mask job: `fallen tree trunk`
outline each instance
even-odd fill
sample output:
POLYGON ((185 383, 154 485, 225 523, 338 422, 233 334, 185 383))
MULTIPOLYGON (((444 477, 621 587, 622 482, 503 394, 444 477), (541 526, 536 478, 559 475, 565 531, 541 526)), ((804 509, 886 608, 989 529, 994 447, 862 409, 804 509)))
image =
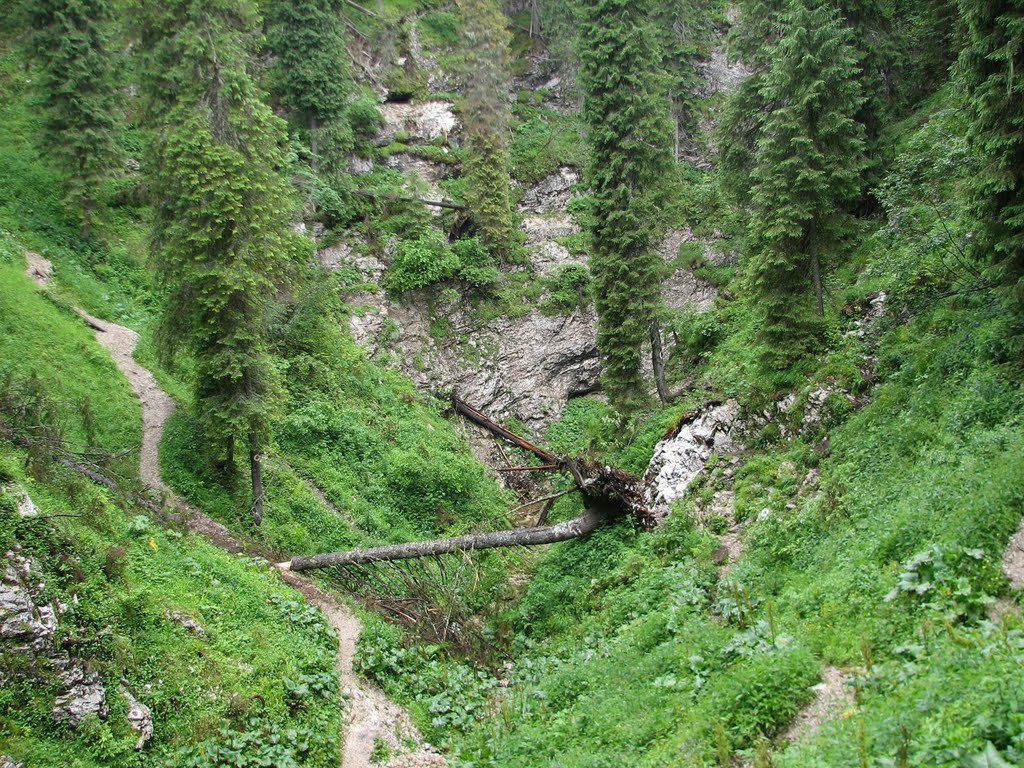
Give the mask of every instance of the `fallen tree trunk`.
POLYGON ((555 525, 466 535, 442 539, 438 539, 293 558, 290 562, 281 564, 281 567, 296 571, 416 558, 462 551, 471 551, 514 546, 534 546, 559 542, 587 535, 597 529, 608 519, 606 514, 594 509, 589 509, 581 516, 555 525))
POLYGON ((429 206, 458 211, 464 211, 468 210, 466 206, 442 201, 435 201, 417 197, 409 196, 401 196, 389 193, 377 193, 361 190, 357 190, 353 193, 359 196, 390 202, 416 202, 429 206))
MULTIPOLYGON (((552 500, 567 493, 578 492, 582 495, 586 511, 583 515, 555 525, 506 530, 299 557, 279 565, 283 568, 299 571, 400 560, 504 547, 544 545, 585 536, 605 524, 629 516, 641 529, 650 530, 656 523, 656 519, 647 508, 640 479, 622 470, 580 458, 565 459, 536 446, 494 422, 479 411, 453 396, 453 406, 456 411, 509 443, 538 456, 547 466, 535 469, 563 470, 572 475, 576 487, 539 500, 549 502, 542 513, 539 522, 545 519, 552 500)), ((516 466, 514 470, 534 469, 516 466)))
POLYGON ((562 458, 532 444, 521 437, 502 427, 479 411, 453 395, 452 401, 454 411, 480 426, 484 427, 510 444, 532 453, 554 469, 561 469, 566 463, 562 458))

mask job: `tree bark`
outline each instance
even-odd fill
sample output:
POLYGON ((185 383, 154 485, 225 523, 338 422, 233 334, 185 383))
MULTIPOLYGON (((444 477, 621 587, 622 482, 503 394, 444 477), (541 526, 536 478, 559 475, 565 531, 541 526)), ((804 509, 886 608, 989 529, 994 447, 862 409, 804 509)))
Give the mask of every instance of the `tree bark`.
POLYGON ((464 551, 471 551, 514 546, 535 546, 563 541, 584 536, 594 531, 608 520, 608 516, 594 509, 589 509, 581 516, 557 525, 465 535, 461 536, 316 555, 297 557, 282 565, 295 571, 415 558, 464 551))
POLYGON ((658 322, 653 321, 650 328, 650 337, 652 357, 652 365, 657 393, 662 404, 667 404, 671 398, 666 382, 665 367, 661 334, 658 322))
POLYGON ((309 117, 310 146, 311 152, 311 161, 312 169, 315 173, 319 171, 318 125, 316 115, 311 113, 309 117))
POLYGON ((817 245, 814 232, 812 230, 810 247, 812 279, 815 295, 817 309, 819 316, 824 316, 823 295, 823 291, 820 262, 817 245))
POLYGON ((553 465, 557 468, 564 466, 566 462, 560 457, 530 443, 519 436, 502 427, 468 404, 453 395, 452 401, 455 412, 464 416, 474 423, 487 429, 507 442, 515 446, 534 454, 547 464, 553 465))
POLYGON ((253 522, 257 527, 261 524, 264 511, 264 496, 262 476, 262 469, 258 432, 253 428, 250 432, 250 462, 253 503, 253 522))

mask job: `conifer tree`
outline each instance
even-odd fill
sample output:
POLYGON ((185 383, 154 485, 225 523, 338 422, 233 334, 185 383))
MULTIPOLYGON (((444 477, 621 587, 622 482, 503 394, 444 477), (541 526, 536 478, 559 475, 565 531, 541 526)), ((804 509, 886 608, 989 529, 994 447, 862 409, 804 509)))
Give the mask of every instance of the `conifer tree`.
POLYGON ((64 172, 67 196, 80 214, 83 237, 89 237, 96 201, 97 186, 107 177, 116 163, 118 154, 114 137, 117 115, 110 53, 106 50, 107 30, 111 17, 110 0, 36 0, 28 6, 34 32, 31 39, 32 50, 43 63, 37 84, 45 115, 44 144, 64 172))
POLYGON ((285 104, 297 114, 308 129, 314 164, 318 166, 322 157, 328 169, 337 170, 341 155, 351 144, 350 132, 343 116, 352 90, 341 5, 337 0, 272 0, 267 6, 267 37, 270 48, 278 58, 285 104))
POLYGON ((785 34, 778 43, 760 88, 760 98, 773 109, 766 114, 755 149, 750 230, 751 255, 748 274, 755 301, 763 313, 760 338, 767 348, 767 363, 779 369, 787 366, 810 348, 821 324, 813 315, 823 313, 822 262, 842 241, 850 218, 843 206, 858 195, 863 164, 863 128, 854 118, 863 100, 857 80, 856 53, 849 44, 849 34, 832 8, 815 1, 795 0, 785 16, 785 34))
POLYGON ((580 81, 584 95, 583 113, 592 154, 587 178, 592 194, 590 231, 592 246, 590 264, 594 279, 598 327, 598 346, 602 356, 604 386, 612 402, 621 410, 635 408, 645 397, 640 363, 643 346, 657 317, 664 266, 660 257, 652 248, 651 236, 657 217, 657 203, 662 181, 671 168, 669 140, 671 128, 667 115, 668 102, 658 70, 659 55, 652 32, 646 28, 650 8, 644 0, 589 0, 583 3, 579 33, 580 81))
POLYGON ((513 220, 510 197, 510 164, 508 146, 508 97, 510 82, 508 51, 510 40, 506 18, 494 0, 459 0, 463 18, 462 35, 465 54, 465 93, 463 115, 467 153, 463 168, 466 181, 466 200, 481 240, 490 253, 500 261, 505 261, 510 254, 513 236, 513 220))
POLYGON ((1024 317, 1024 42, 1024 5, 1018 0, 961 0, 961 9, 968 28, 968 42, 961 55, 960 70, 969 99, 972 122, 968 137, 982 165, 973 180, 974 208, 980 226, 974 249, 984 260, 992 264, 998 280, 1007 285, 1018 317, 1024 317))
POLYGON ((154 125, 151 186, 155 214, 152 257, 169 296, 159 332, 167 346, 183 346, 193 355, 195 400, 212 454, 230 468, 234 465, 234 444, 239 437, 248 444, 255 522, 259 525, 263 512, 261 456, 269 438, 269 419, 278 388, 266 341, 266 315, 289 261, 296 255, 299 242, 289 227, 290 191, 281 175, 286 137, 284 125, 262 101, 249 71, 259 20, 254 3, 245 0, 154 0, 149 3, 145 41, 149 49, 147 87, 150 117, 154 125))

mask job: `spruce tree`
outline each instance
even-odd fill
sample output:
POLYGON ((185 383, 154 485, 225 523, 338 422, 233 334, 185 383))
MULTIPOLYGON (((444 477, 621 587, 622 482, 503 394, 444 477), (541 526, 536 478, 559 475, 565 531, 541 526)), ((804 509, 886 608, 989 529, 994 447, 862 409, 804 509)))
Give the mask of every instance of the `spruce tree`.
POLYGON ((44 146, 64 172, 67 197, 80 213, 83 237, 89 237, 96 201, 97 188, 108 177, 118 158, 114 129, 118 118, 111 64, 111 54, 106 50, 107 29, 111 19, 110 0, 36 0, 27 5, 34 32, 31 38, 31 48, 43 65, 36 83, 44 111, 44 146))
POLYGON ((340 166, 342 153, 351 146, 351 135, 343 116, 353 87, 348 64, 349 56, 346 46, 341 5, 337 0, 271 0, 267 6, 267 38, 270 49, 277 57, 285 105, 294 111, 308 129, 314 165, 319 167, 321 158, 328 170, 337 170, 340 166))
POLYGON ((1024 42, 1024 3, 1018 0, 961 0, 962 13, 968 28, 968 39, 960 60, 961 77, 966 89, 972 121, 968 136, 981 165, 973 179, 974 210, 979 224, 974 250, 985 262, 992 264, 995 278, 1009 288, 1013 305, 1019 317, 1024 317, 1024 42))
POLYGON ((582 4, 579 38, 580 80, 584 96, 583 112, 592 156, 587 175, 592 197, 590 211, 591 259, 598 323, 598 346, 602 356, 604 386, 612 402, 622 411, 637 407, 646 397, 641 371, 641 353, 658 313, 664 264, 652 247, 652 230, 657 220, 658 196, 665 175, 671 171, 669 139, 672 130, 667 115, 668 102, 658 70, 659 52, 647 24, 650 8, 643 0, 588 0, 582 4))
POLYGON ((262 101, 249 70, 260 22, 253 2, 246 0, 153 0, 149 5, 145 41, 149 49, 146 86, 153 130, 151 184, 154 219, 152 257, 169 296, 159 331, 167 346, 183 346, 193 355, 195 400, 213 457, 231 468, 234 463, 234 445, 239 438, 248 443, 255 523, 259 524, 263 513, 261 456, 270 436, 270 416, 279 388, 266 342, 266 316, 277 292, 277 283, 296 254, 299 241, 290 228, 290 189, 280 174, 285 160, 286 126, 262 101))
POLYGON ((508 145, 508 98, 510 83, 508 52, 510 41, 506 18, 494 0, 460 0, 459 6, 463 15, 462 37, 465 54, 465 94, 462 112, 466 141, 466 157, 463 167, 466 183, 466 202, 481 240, 490 253, 501 262, 509 257, 513 241, 513 219, 510 197, 510 163, 508 145))
POLYGON ((766 114, 756 146, 751 202, 749 278, 754 300, 763 314, 760 335, 766 350, 766 361, 773 367, 783 369, 811 348, 821 324, 814 316, 823 314, 822 266, 825 258, 836 250, 846 233, 850 218, 843 208, 859 194, 865 131, 855 118, 863 99, 857 79, 857 55, 849 43, 849 33, 830 6, 796 0, 785 16, 785 34, 778 43, 760 88, 760 98, 773 108, 766 114))

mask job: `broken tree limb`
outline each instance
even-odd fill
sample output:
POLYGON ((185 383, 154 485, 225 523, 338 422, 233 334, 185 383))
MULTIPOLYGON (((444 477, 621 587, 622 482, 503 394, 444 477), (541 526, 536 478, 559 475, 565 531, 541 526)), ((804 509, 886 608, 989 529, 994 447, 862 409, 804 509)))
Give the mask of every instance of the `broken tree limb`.
POLYGON ((560 467, 565 465, 565 461, 561 458, 530 443, 521 437, 502 427, 477 410, 460 399, 453 394, 452 401, 455 412, 464 416, 474 423, 487 429, 507 442, 515 446, 534 454, 547 464, 555 465, 560 467))
POLYGON ((367 198, 383 200, 389 202, 417 202, 429 206, 459 211, 464 211, 468 210, 466 206, 448 202, 427 200, 423 198, 407 196, 399 196, 394 194, 384 193, 376 193, 363 190, 355 190, 354 194, 367 198))
POLYGON ((429 557, 458 552, 464 553, 502 547, 543 545, 585 536, 607 523, 629 516, 641 529, 650 530, 656 525, 656 519, 647 507, 641 480, 628 472, 581 458, 564 459, 532 444, 497 424, 453 395, 453 405, 456 411, 510 443, 532 453, 556 468, 565 470, 573 476, 576 487, 530 503, 548 502, 538 521, 544 522, 552 500, 568 493, 579 492, 583 497, 586 513, 571 520, 553 525, 538 525, 530 528, 506 530, 299 557, 278 566, 284 569, 302 571, 320 568, 358 566, 364 564, 429 557))
POLYGON ((556 464, 544 464, 546 465, 530 466, 506 467, 499 467, 496 471, 509 473, 516 472, 545 471, 552 471, 560 469, 560 466, 556 464))
POLYGON ((589 509, 581 516, 556 525, 467 535, 447 538, 308 556, 297 557, 281 566, 297 571, 424 557, 463 551, 472 551, 503 547, 522 546, 534 546, 558 542, 580 537, 593 532, 607 520, 606 515, 594 509, 589 509))

